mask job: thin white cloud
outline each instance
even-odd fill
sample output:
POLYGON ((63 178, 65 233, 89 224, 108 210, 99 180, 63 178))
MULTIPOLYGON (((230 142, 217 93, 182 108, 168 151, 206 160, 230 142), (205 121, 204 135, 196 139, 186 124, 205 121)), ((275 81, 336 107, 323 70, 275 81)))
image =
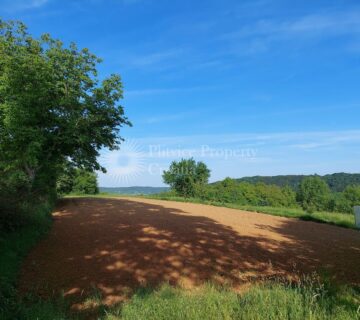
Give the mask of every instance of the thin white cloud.
POLYGON ((194 112, 186 112, 182 113, 178 113, 165 115, 160 115, 147 118, 144 122, 148 124, 152 124, 159 123, 174 121, 181 120, 192 117, 197 113, 194 112))
POLYGON ((273 20, 261 20, 252 25, 246 26, 237 31, 228 34, 227 37, 234 37, 239 38, 243 37, 266 36, 271 36, 275 38, 280 38, 297 36, 301 35, 316 36, 327 36, 339 34, 356 33, 360 33, 360 11, 354 11, 338 12, 334 13, 318 14, 307 15, 296 19, 279 21, 273 20))
MULTIPOLYGON (((172 160, 193 157, 197 160, 205 161, 212 170, 212 181, 222 179, 228 176, 236 177, 258 175, 294 174, 317 173, 321 174, 344 171, 349 172, 358 172, 360 168, 357 158, 360 142, 360 130, 345 130, 341 131, 288 132, 224 134, 216 134, 168 137, 148 137, 136 139, 136 144, 141 146, 141 155, 146 169, 134 185, 160 185, 162 171, 167 169, 172 160)), ((102 186, 111 183, 106 181, 106 176, 102 174, 101 179, 102 186)), ((109 167, 109 172, 115 171, 117 164, 115 168, 109 167)))
POLYGON ((185 136, 161 137, 149 137, 136 139, 140 144, 186 145, 199 145, 210 142, 213 144, 223 145, 236 144, 257 145, 260 143, 267 147, 276 145, 294 148, 314 147, 324 145, 340 145, 346 143, 360 143, 360 130, 346 130, 342 131, 322 131, 306 132, 252 133, 226 134, 197 135, 185 136))
POLYGON ((301 17, 290 19, 265 19, 259 20, 252 24, 245 25, 237 30, 225 34, 220 38, 230 42, 231 46, 227 51, 231 54, 250 55, 263 53, 269 50, 274 43, 285 42, 295 42, 297 46, 306 44, 308 40, 320 40, 341 35, 354 36, 360 34, 360 10, 356 9, 340 12, 330 12, 307 15, 301 17))
POLYGON ((5 11, 10 12, 27 10, 31 9, 34 9, 42 7, 47 4, 50 0, 6 0, 1 3, 1 8, 5 11))
POLYGON ((132 65, 136 67, 141 67, 154 65, 166 62, 166 61, 173 60, 179 57, 183 51, 182 49, 172 49, 170 50, 155 52, 134 57, 128 62, 132 65))
POLYGON ((152 88, 150 89, 146 89, 130 90, 126 91, 125 94, 127 96, 136 96, 153 95, 164 94, 178 92, 182 90, 183 89, 177 88, 152 88))
POLYGON ((154 95, 163 94, 176 93, 187 92, 191 92, 205 90, 216 89, 216 87, 214 86, 194 86, 190 87, 183 87, 163 88, 152 88, 144 89, 126 90, 125 93, 126 96, 132 96, 130 97, 137 96, 154 95))

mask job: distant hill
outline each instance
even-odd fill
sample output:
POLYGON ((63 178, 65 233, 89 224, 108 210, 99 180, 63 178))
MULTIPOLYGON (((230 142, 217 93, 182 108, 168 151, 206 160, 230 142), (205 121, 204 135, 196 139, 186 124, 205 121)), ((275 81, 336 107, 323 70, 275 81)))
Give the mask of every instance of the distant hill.
MULTIPOLYGON (((300 183, 305 177, 313 176, 315 175, 279 175, 277 176, 260 176, 244 177, 239 179, 235 179, 236 181, 241 182, 257 183, 260 182, 267 184, 271 184, 281 186, 281 187, 288 186, 296 190, 300 183)), ((360 174, 339 173, 335 173, 322 176, 319 176, 325 181, 326 181, 332 191, 337 192, 341 192, 349 185, 360 185, 360 174)), ((159 193, 169 191, 169 188, 163 187, 134 186, 132 187, 100 187, 100 192, 121 194, 128 195, 138 195, 142 194, 146 195, 159 193)))
POLYGON ((142 194, 146 195, 150 194, 154 194, 167 191, 170 189, 166 187, 150 187, 144 186, 146 187, 140 186, 134 186, 132 187, 116 187, 112 188, 108 187, 100 187, 100 192, 111 193, 121 194, 128 195, 138 195, 142 194))
MULTIPOLYGON (((277 185, 282 187, 287 185, 295 189, 298 187, 302 179, 311 175, 280 175, 278 176, 259 176, 247 177, 236 179, 239 182, 244 182, 255 183, 262 182, 266 184, 272 184, 277 185)), ((324 181, 326 181, 332 191, 337 192, 341 192, 349 185, 360 185, 360 174, 336 173, 320 176, 324 181)))

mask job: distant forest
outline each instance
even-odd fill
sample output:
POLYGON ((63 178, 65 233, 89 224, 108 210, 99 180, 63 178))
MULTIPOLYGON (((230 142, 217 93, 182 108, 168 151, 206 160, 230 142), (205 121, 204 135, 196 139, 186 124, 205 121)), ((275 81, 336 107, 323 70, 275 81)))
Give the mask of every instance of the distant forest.
POLYGON ((335 173, 322 176, 316 175, 290 175, 268 176, 260 176, 246 177, 235 180, 239 182, 245 182, 254 183, 263 182, 261 183, 276 185, 282 187, 288 186, 295 190, 297 189, 301 181, 306 177, 313 176, 317 176, 324 180, 330 187, 331 191, 336 192, 343 192, 346 187, 350 185, 360 185, 360 174, 339 173, 335 173))
MULTIPOLYGON (((268 176, 261 176, 245 177, 238 179, 233 179, 238 182, 243 182, 256 183, 261 182, 270 185, 276 185, 280 187, 290 186, 295 191, 296 191, 302 180, 307 177, 313 176, 317 176, 324 180, 329 186, 332 192, 343 192, 348 185, 360 185, 360 174, 335 173, 322 176, 316 175, 290 175, 268 176)), ((100 192, 134 195, 145 194, 154 194, 169 191, 169 188, 165 187, 153 187, 136 186, 132 187, 100 187, 100 192)), ((218 182, 212 183, 217 185, 218 182)))

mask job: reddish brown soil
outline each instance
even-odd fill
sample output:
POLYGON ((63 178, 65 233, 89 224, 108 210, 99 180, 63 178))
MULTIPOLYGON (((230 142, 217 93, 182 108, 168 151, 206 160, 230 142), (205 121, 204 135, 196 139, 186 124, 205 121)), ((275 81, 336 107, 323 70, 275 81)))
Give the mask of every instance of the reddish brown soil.
POLYGON ((143 285, 154 285, 164 282, 189 286, 200 284, 208 280, 219 282, 228 281, 235 285, 260 277, 276 275, 292 276, 295 271, 307 273, 326 269, 339 280, 354 284, 360 284, 360 232, 328 225, 230 209, 195 204, 139 199, 80 199, 64 199, 54 213, 55 222, 49 236, 40 243, 30 254, 24 264, 20 281, 20 288, 24 291, 35 290, 39 295, 48 296, 54 293, 64 292, 66 296, 81 299, 95 287, 102 291, 106 304, 120 301, 130 290, 143 285))

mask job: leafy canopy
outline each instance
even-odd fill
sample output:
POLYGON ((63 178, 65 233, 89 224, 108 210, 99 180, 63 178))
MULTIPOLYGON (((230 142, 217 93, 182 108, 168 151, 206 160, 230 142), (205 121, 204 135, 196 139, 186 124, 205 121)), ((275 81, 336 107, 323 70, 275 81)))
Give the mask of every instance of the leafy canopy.
POLYGON ((324 210, 326 209, 330 194, 330 189, 326 182, 317 176, 313 177, 308 177, 302 180, 301 184, 300 184, 297 196, 299 202, 303 209, 311 213, 316 210, 324 210))
POLYGON ((99 190, 97 182, 97 177, 95 173, 84 170, 77 170, 77 171, 74 178, 74 183, 72 191, 73 192, 77 194, 95 194, 99 193, 99 190))
POLYGON ((178 195, 186 197, 190 197, 194 196, 199 188, 201 188, 207 184, 210 176, 210 171, 207 167, 205 163, 201 162, 197 162, 192 158, 190 159, 183 159, 179 162, 173 161, 170 166, 169 170, 163 172, 163 179, 164 183, 168 184, 178 195))
POLYGON ((120 76, 114 74, 100 82, 97 76, 96 66, 101 60, 86 49, 79 50, 73 42, 66 48, 61 41, 52 39, 47 33, 36 39, 28 34, 25 26, 18 22, 0 22, 0 155, 1 169, 6 170, 15 167, 25 172, 32 181, 42 170, 55 171, 63 162, 71 162, 74 166, 94 170, 105 170, 97 161, 100 148, 116 149, 122 139, 119 135, 120 128, 131 123, 124 115, 124 110, 118 103, 123 94, 120 76))
POLYGON ((350 185, 352 186, 348 186, 344 191, 344 196, 347 201, 348 201, 350 206, 352 207, 356 206, 360 206, 360 185, 350 185))
POLYGON ((97 160, 101 148, 117 149, 122 140, 120 136, 120 128, 131 125, 124 113, 124 109, 119 103, 123 95, 122 83, 119 75, 113 74, 100 81, 97 74, 97 67, 101 60, 87 49, 78 49, 74 42, 67 46, 45 33, 39 39, 31 36, 27 31, 25 25, 19 22, 5 22, 0 20, 0 215, 5 216, 17 211, 28 210, 28 203, 40 202, 50 198, 54 198, 57 179, 66 167, 80 168, 88 171, 105 170, 97 160))
POLYGON ((79 194, 98 194, 99 192, 97 177, 96 173, 82 169, 79 169, 71 167, 67 167, 59 177, 58 177, 56 185, 57 194, 64 195, 72 193, 79 194))

